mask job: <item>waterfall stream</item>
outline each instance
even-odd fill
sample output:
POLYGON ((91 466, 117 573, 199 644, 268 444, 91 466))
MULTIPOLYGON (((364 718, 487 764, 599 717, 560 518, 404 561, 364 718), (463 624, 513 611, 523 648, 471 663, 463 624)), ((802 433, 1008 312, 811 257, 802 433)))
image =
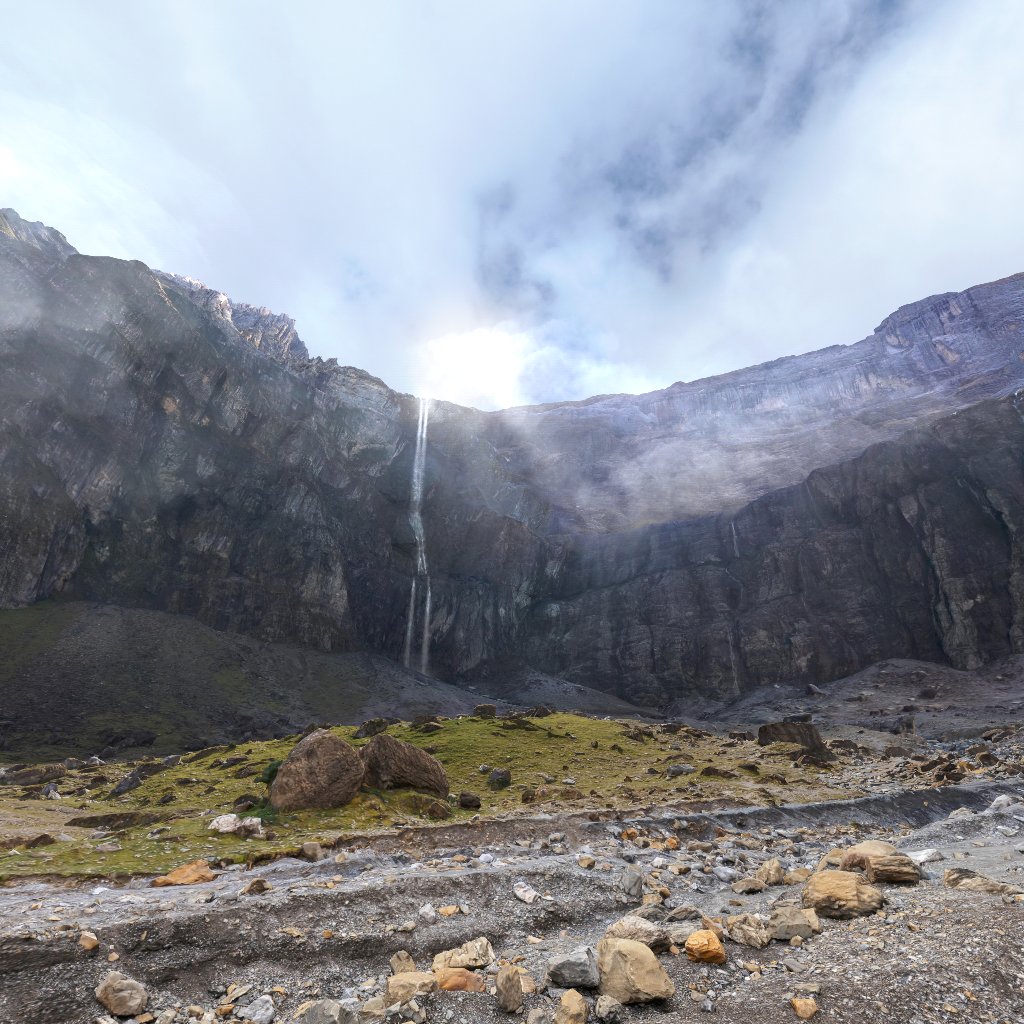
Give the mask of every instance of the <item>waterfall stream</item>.
POLYGON ((416 546, 416 569, 411 583, 403 657, 405 667, 411 667, 413 651, 417 605, 418 582, 422 576, 424 582, 422 630, 419 660, 419 672, 427 673, 429 666, 431 601, 431 585, 428 567, 422 511, 423 487, 430 406, 430 399, 420 398, 419 411, 412 472, 409 518, 416 546))

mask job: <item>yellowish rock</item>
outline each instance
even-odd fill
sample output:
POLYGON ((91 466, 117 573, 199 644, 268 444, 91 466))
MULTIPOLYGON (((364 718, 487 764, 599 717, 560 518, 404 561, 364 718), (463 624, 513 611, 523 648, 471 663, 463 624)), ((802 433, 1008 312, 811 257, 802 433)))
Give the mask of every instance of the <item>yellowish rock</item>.
POLYGON ((707 929, 701 929, 691 934, 687 939, 685 945, 685 950, 689 959, 699 962, 717 964, 722 964, 726 962, 726 954, 721 941, 714 931, 707 929))
POLYGON ((826 870, 814 873, 806 884, 802 899, 803 905, 814 910, 822 916, 843 919, 870 914, 880 909, 884 901, 881 891, 863 880, 859 874, 838 870, 826 870))
POLYGON ((597 945, 600 993, 609 996, 624 1004, 641 1003, 670 998, 675 992, 675 986, 648 945, 630 939, 604 938, 597 945))
POLYGON ((446 991, 456 991, 481 992, 485 991, 485 983, 483 978, 473 971, 465 968, 441 968, 435 972, 439 989, 446 991))
POLYGON ((802 1020, 808 1020, 816 1014, 819 1008, 816 1002, 813 998, 805 997, 793 997, 791 1000, 791 1005, 797 1017, 802 1020))
POLYGON ((416 971, 408 971, 390 976, 387 981, 387 996, 391 1003, 397 1002, 404 1003, 418 996, 427 994, 434 991, 438 988, 438 980, 432 972, 416 971))
POLYGON ((186 885, 212 881, 217 877, 205 860, 200 859, 182 865, 165 875, 153 879, 150 884, 155 887, 186 885))
POLYGON ((90 953, 95 952, 99 945, 99 941, 97 937, 94 933, 88 931, 84 931, 79 935, 78 944, 85 952, 90 953))
POLYGON ((579 992, 574 989, 569 989, 562 995, 554 1017, 554 1024, 586 1024, 588 1013, 587 1004, 579 992))

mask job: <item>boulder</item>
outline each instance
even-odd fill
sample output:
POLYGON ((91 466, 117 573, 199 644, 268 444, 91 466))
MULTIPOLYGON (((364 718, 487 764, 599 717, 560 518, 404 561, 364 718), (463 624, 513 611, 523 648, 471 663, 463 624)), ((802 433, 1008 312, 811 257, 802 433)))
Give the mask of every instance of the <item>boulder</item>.
POLYGON ((501 789, 506 788, 511 785, 512 777, 509 769, 494 768, 488 773, 487 783, 490 788, 495 789, 501 789))
POLYGON ((768 945, 771 940, 768 923, 755 915, 748 913, 730 916, 726 920, 726 931, 730 939, 735 943, 755 948, 763 948, 768 945))
POLYGON ((106 974, 95 990, 95 997, 112 1015, 123 1017, 133 1016, 144 1012, 148 1002, 148 993, 142 984, 127 977, 116 971, 111 971, 106 974))
POLYGON ((482 992, 486 990, 485 982, 482 976, 471 970, 460 967, 442 967, 435 970, 439 989, 445 991, 457 991, 482 992))
POLYGON ((359 1024, 360 1018, 357 1011, 353 1008, 349 1008, 333 999, 328 998, 304 1003, 299 1006, 294 1019, 299 1024, 359 1024))
POLYGON ((439 982, 433 972, 409 971, 391 975, 387 980, 387 996, 389 1003, 405 1003, 417 996, 425 995, 436 990, 439 982))
POLYGON ((755 872, 753 876, 763 882, 767 886, 780 886, 784 884, 785 880, 785 872, 781 864, 777 858, 773 858, 761 864, 755 872))
POLYGON ((362 785, 364 768, 362 759, 352 746, 330 731, 321 729, 313 732, 298 742, 281 765, 270 788, 270 801, 275 810, 285 811, 312 808, 327 808, 343 806, 351 801, 362 785))
POLYGON ((363 722, 353 735, 353 738, 359 739, 370 738, 384 732, 388 728, 389 720, 384 718, 378 717, 363 722))
POLYGON ((877 882, 911 884, 917 883, 921 878, 921 870, 908 855, 897 853, 880 856, 870 856, 848 853, 840 863, 840 869, 846 871, 863 870, 869 882, 877 882))
POLYGON ((594 1010, 596 1019, 603 1024, 625 1024, 626 1018, 626 1010, 619 1001, 607 995, 600 995, 596 1001, 594 1010))
POLYGON ((667 952, 672 944, 668 931, 664 928, 646 919, 633 915, 628 915, 611 924, 605 933, 605 937, 630 939, 641 942, 648 946, 656 953, 667 952))
POLYGON ((761 725, 758 730, 757 743, 762 746, 778 742, 796 744, 814 753, 817 759, 825 761, 834 760, 836 755, 827 747, 817 728, 812 724, 805 722, 777 722, 761 725))
POLYGON ((497 709, 495 705, 491 704, 480 704, 475 707, 474 714, 476 717, 492 719, 496 717, 497 713, 497 709))
POLYGON ((205 860, 199 859, 177 867, 165 875, 154 878, 149 885, 153 887, 160 887, 195 884, 212 881, 216 878, 216 874, 210 869, 208 864, 205 860))
POLYGON ((1008 883, 1003 883, 968 869, 958 868, 951 868, 944 871, 943 886, 966 890, 993 894, 1014 895, 1021 894, 1024 890, 1020 886, 1008 883))
POLYGON ((549 960, 547 972, 547 983, 551 986, 559 988, 596 988, 600 980, 597 957, 593 947, 581 946, 569 952, 557 955, 549 960))
POLYGON ((363 782, 367 786, 383 789, 407 786, 445 798, 449 795, 449 783, 445 769, 438 760, 417 747, 384 733, 378 733, 360 751, 365 770, 363 782))
POLYGON ((479 795, 470 791, 464 791, 459 794, 458 800, 460 808, 467 809, 480 809, 481 805, 481 799, 479 795))
POLYGON ((242 1020, 249 1021, 253 1024, 271 1024, 276 1015, 276 1008, 271 995, 262 995, 256 999, 237 1014, 242 1020))
POLYGON ((858 874, 839 870, 825 870, 814 873, 807 882, 803 894, 803 905, 826 917, 845 919, 872 913, 880 909, 884 901, 881 891, 863 880, 858 874))
POLYGON ((642 1003, 669 998, 675 994, 675 987, 650 948, 642 943, 627 939, 608 938, 600 940, 597 950, 601 994, 610 996, 623 1004, 642 1003))
POLYGON ((577 991, 570 989, 562 995, 554 1017, 554 1024, 585 1024, 588 1014, 587 1004, 581 995, 577 991))
POLYGON ((433 957, 432 968, 435 973, 446 967, 480 968, 488 966, 494 962, 495 957, 490 942, 483 936, 470 940, 458 947, 440 952, 433 957))
POLYGON ((394 975, 416 971, 415 961, 409 952, 403 949, 398 951, 392 955, 389 961, 389 965, 394 975))
POLYGON ((817 1013, 819 1008, 815 999, 808 997, 794 997, 789 1001, 797 1017, 802 1020, 809 1020, 817 1013))
POLYGON ((787 942, 796 937, 807 939, 821 931, 821 926, 815 911, 794 906, 776 906, 771 912, 768 924, 770 939, 787 942))
POLYGON ((524 999, 523 987, 520 972, 516 967, 506 964, 500 968, 496 978, 496 998, 499 1008, 508 1013, 517 1013, 523 1005, 524 999))
POLYGON ((726 954, 719 937, 712 929, 701 929, 691 934, 687 939, 684 948, 690 960, 704 963, 721 964, 726 963, 726 954))

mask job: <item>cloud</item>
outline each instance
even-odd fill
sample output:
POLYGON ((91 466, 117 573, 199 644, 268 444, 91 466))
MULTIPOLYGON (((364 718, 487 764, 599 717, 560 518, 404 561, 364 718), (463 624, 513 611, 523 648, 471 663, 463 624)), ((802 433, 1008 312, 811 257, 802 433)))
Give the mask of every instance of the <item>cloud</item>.
POLYGON ((1024 213, 1016 199, 1022 168, 1020 94, 1024 12, 1011 0, 969 6, 913 0, 825 0, 817 4, 680 4, 654 0, 597 7, 582 0, 407 5, 184 3, 156 8, 66 1, 8 12, 7 34, 19 40, 0 66, 0 203, 60 228, 79 249, 135 258, 198 278, 236 298, 290 313, 312 352, 364 367, 402 390, 439 389, 439 397, 485 405, 585 397, 589 392, 649 388, 861 336, 897 304, 1013 271, 1024 213))

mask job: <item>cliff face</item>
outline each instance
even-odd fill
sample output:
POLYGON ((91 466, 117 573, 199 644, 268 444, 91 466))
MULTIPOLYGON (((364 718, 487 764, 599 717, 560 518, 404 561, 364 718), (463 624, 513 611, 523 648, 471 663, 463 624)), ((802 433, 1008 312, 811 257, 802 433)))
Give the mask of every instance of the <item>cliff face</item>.
MULTIPOLYGON (((431 668, 443 679, 495 676, 528 667, 646 703, 731 694, 766 681, 835 677, 890 655, 934 658, 965 666, 1018 648, 1022 424, 1012 393, 1024 382, 1024 275, 903 307, 863 341, 657 392, 487 414, 437 402, 430 412, 422 510, 432 585, 431 668)), ((81 256, 56 232, 2 211, 0 232, 0 606, 14 607, 54 595, 189 615, 212 627, 329 650, 368 650, 400 658, 416 554, 408 512, 418 406, 363 372, 309 357, 289 318, 233 302, 207 287, 130 262, 81 256)))

